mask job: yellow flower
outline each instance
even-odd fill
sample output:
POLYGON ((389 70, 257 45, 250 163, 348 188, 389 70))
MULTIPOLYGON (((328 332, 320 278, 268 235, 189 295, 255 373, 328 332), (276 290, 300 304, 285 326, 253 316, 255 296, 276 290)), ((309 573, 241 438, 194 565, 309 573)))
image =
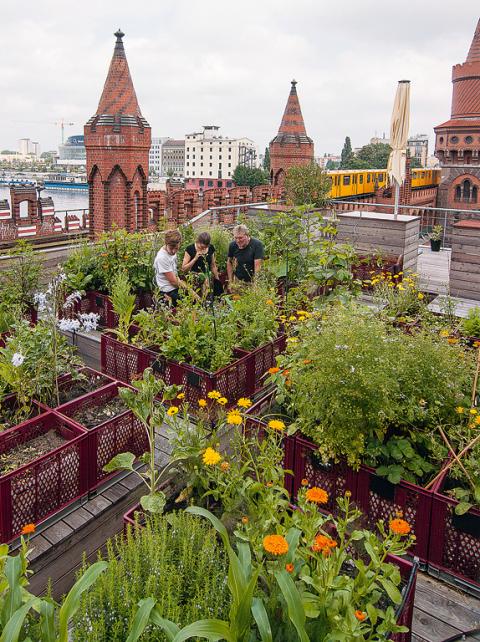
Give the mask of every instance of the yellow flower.
POLYGON ((241 397, 237 402, 237 405, 240 407, 244 408, 248 408, 252 405, 252 401, 250 399, 241 397))
POLYGON ((221 393, 219 391, 213 390, 207 393, 207 397, 211 399, 218 399, 221 397, 221 393))
POLYGON ((471 408, 469 412, 470 412, 471 415, 476 415, 478 411, 474 408, 471 408))
POLYGON ((447 340, 450 345, 454 345, 458 343, 459 339, 457 338, 451 337, 447 339, 447 340))
POLYGON ((299 339, 296 337, 290 337, 286 339, 287 343, 298 343, 299 339))
POLYGON ((424 294, 419 292, 417 296, 419 300, 425 299, 424 298, 424 294))
POLYGON ((459 406, 457 407, 455 408, 457 409, 455 409, 458 414, 463 414, 465 409, 463 408, 465 407, 459 406))
POLYGON ((291 316, 287 319, 292 322, 296 321, 296 317, 292 315, 293 316, 291 316))
POLYGON ((177 399, 182 400, 185 398, 185 394, 186 393, 182 392, 177 395, 177 399))
POLYGON ((172 406, 168 409, 167 414, 167 415, 172 416, 176 415, 179 411, 178 407, 174 406, 172 406))
POLYGON ((480 415, 477 415, 475 418, 474 422, 476 425, 480 425, 480 415))
POLYGON ((220 467, 222 471, 226 472, 230 467, 230 463, 225 461, 223 461, 220 467))
POLYGON ((274 430, 281 431, 285 430, 285 425, 283 421, 279 420, 270 420, 268 423, 268 427, 274 430))
POLYGON ((283 536, 279 535, 267 535, 263 540, 263 546, 266 551, 274 555, 279 556, 283 555, 287 553, 289 549, 287 540, 283 536))
POLYGON ((269 299, 266 302, 267 305, 274 305, 274 304, 273 300, 269 299))
POLYGON ((232 411, 227 414, 227 423, 233 425, 238 425, 242 424, 242 416, 236 411, 232 411))
POLYGON ((442 330, 441 332, 440 330, 440 336, 444 338, 449 337, 450 332, 446 330, 442 330))
POLYGON ((215 465, 220 462, 221 458, 222 458, 220 454, 212 448, 208 447, 205 451, 203 455, 203 460, 204 464, 211 466, 215 465))
POLYGON ((401 283, 400 282, 397 286, 397 289, 402 291, 406 290, 405 289, 401 283))
POLYGON ((206 407, 207 405, 207 401, 204 399, 199 399, 198 402, 199 407, 202 408, 206 407))
POLYGON ((217 399, 217 403, 221 405, 226 405, 228 403, 228 399, 224 397, 221 397, 217 399))
POLYGON ((324 490, 320 488, 313 486, 315 487, 309 488, 306 492, 305 497, 307 501, 318 504, 326 504, 328 501, 328 493, 324 490))

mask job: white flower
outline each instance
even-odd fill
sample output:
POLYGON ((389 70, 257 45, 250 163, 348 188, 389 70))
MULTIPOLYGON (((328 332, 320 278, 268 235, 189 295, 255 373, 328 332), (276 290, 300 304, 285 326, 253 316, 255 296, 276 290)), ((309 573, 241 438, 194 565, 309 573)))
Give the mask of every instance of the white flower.
POLYGON ((348 345, 344 345, 340 344, 341 345, 335 345, 335 349, 338 350, 345 350, 349 349, 349 347, 348 345))
POLYGON ((20 353, 14 353, 12 357, 11 362, 13 366, 18 367, 22 365, 25 359, 25 357, 20 353))
POLYGON ((79 315, 79 319, 83 330, 88 333, 88 332, 95 331, 97 328, 100 317, 97 313, 85 313, 79 315))
POLYGON ((38 292, 34 294, 34 303, 38 305, 38 310, 41 311, 45 310, 45 309, 47 305, 47 295, 41 292, 38 292))
POLYGON ((66 310, 72 307, 75 303, 80 302, 80 301, 82 297, 81 293, 78 291, 76 291, 72 293, 66 298, 62 308, 66 310))
POLYGON ((350 367, 352 373, 356 372, 355 371, 355 368, 352 364, 350 367))
POLYGON ((79 330, 80 326, 81 325, 79 320, 75 319, 60 319, 58 322, 58 326, 61 331, 68 331, 73 332, 79 330))

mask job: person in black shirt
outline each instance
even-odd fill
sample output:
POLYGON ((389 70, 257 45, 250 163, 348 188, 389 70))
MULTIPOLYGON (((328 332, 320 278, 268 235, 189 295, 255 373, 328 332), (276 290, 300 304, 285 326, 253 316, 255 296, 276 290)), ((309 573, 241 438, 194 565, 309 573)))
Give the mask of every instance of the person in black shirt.
POLYGON ((234 275, 237 280, 245 282, 251 282, 256 275, 260 272, 264 255, 264 251, 263 244, 257 239, 250 237, 248 228, 244 225, 236 225, 233 230, 234 239, 229 246, 227 268, 228 282, 232 283, 234 275))
POLYGON ((222 290, 215 258, 215 249, 211 242, 211 238, 209 232, 201 232, 197 237, 194 243, 186 247, 182 265, 182 269, 184 273, 191 272, 197 274, 203 274, 208 278, 213 275, 213 288, 215 295, 220 294, 222 290))

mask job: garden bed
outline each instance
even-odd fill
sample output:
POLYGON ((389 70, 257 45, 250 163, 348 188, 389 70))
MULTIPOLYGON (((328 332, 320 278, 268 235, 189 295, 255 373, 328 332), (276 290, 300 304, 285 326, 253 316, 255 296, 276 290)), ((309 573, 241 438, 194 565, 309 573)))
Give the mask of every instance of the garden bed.
POLYGON ((83 396, 97 389, 113 383, 113 379, 91 368, 83 368, 80 372, 81 378, 73 378, 69 376, 62 378, 59 382, 59 389, 60 405, 65 404, 72 400, 83 396))
POLYGON ((52 412, 47 412, 23 423, 0 434, 0 458, 3 462, 2 469, 7 461, 9 468, 17 463, 21 465, 17 468, 0 475, 0 541, 7 542, 19 534, 23 526, 28 523, 38 523, 68 504, 85 494, 88 489, 88 446, 85 433, 81 428, 52 412))
POLYGON ((429 554, 429 571, 436 573, 444 573, 449 576, 459 585, 480 597, 480 511, 477 507, 471 509, 463 515, 456 515, 455 509, 459 502, 445 493, 449 486, 448 470, 434 487, 432 506, 429 554))
MULTIPOLYGON (((16 397, 14 394, 9 394, 1 400, 0 423, 0 433, 10 428, 15 427, 18 423, 15 417, 15 413, 18 408, 16 397)), ((47 407, 40 403, 33 400, 31 403, 31 410, 29 416, 24 419, 26 420, 37 416, 48 409, 47 407)))
POLYGON ((102 468, 115 456, 124 452, 132 452, 137 458, 149 449, 148 437, 144 426, 124 404, 118 396, 119 385, 114 383, 61 406, 55 411, 88 430, 89 464, 89 489, 94 488, 108 477, 118 473, 105 473, 102 468))
MULTIPOLYGON (((99 325, 107 329, 114 328, 118 325, 118 315, 114 312, 112 303, 109 295, 96 291, 88 291, 85 295, 79 302, 75 303, 69 311, 64 311, 63 315, 68 318, 74 318, 81 313, 94 313, 99 315, 99 325)), ((152 294, 148 292, 142 292, 136 295, 136 299, 135 312, 141 309, 145 309, 151 306, 153 302, 152 294)))

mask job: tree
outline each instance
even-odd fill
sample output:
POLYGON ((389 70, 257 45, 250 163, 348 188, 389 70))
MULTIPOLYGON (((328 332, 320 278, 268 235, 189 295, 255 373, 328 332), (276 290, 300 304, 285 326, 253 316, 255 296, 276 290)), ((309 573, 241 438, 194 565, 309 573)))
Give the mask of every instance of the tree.
POLYGON ((334 170, 339 168, 340 164, 340 162, 329 159, 326 164, 325 167, 326 170, 334 170))
POLYGON ((350 137, 347 136, 341 153, 341 159, 340 168, 346 168, 349 163, 353 157, 353 153, 352 148, 350 137))
POLYGON ((260 168, 250 168, 243 165, 238 165, 235 170, 232 177, 237 186, 248 186, 252 188, 258 185, 267 184, 269 181, 268 173, 260 168))
POLYGON ((410 160, 410 165, 411 169, 420 168, 422 167, 422 164, 419 158, 417 157, 411 157, 410 160))
POLYGON ((270 172, 270 156, 269 149, 270 148, 266 147, 263 161, 263 168, 266 172, 270 172))
POLYGON ((329 194, 331 186, 331 180, 327 173, 315 163, 313 162, 307 165, 290 167, 287 171, 285 179, 285 188, 288 201, 296 206, 307 204, 317 207, 323 207, 327 205, 329 201, 329 194))
POLYGON ((342 169, 385 169, 388 163, 388 159, 391 152, 391 148, 390 145, 383 143, 373 143, 362 147, 355 156, 352 154, 351 158, 341 165, 342 169))

